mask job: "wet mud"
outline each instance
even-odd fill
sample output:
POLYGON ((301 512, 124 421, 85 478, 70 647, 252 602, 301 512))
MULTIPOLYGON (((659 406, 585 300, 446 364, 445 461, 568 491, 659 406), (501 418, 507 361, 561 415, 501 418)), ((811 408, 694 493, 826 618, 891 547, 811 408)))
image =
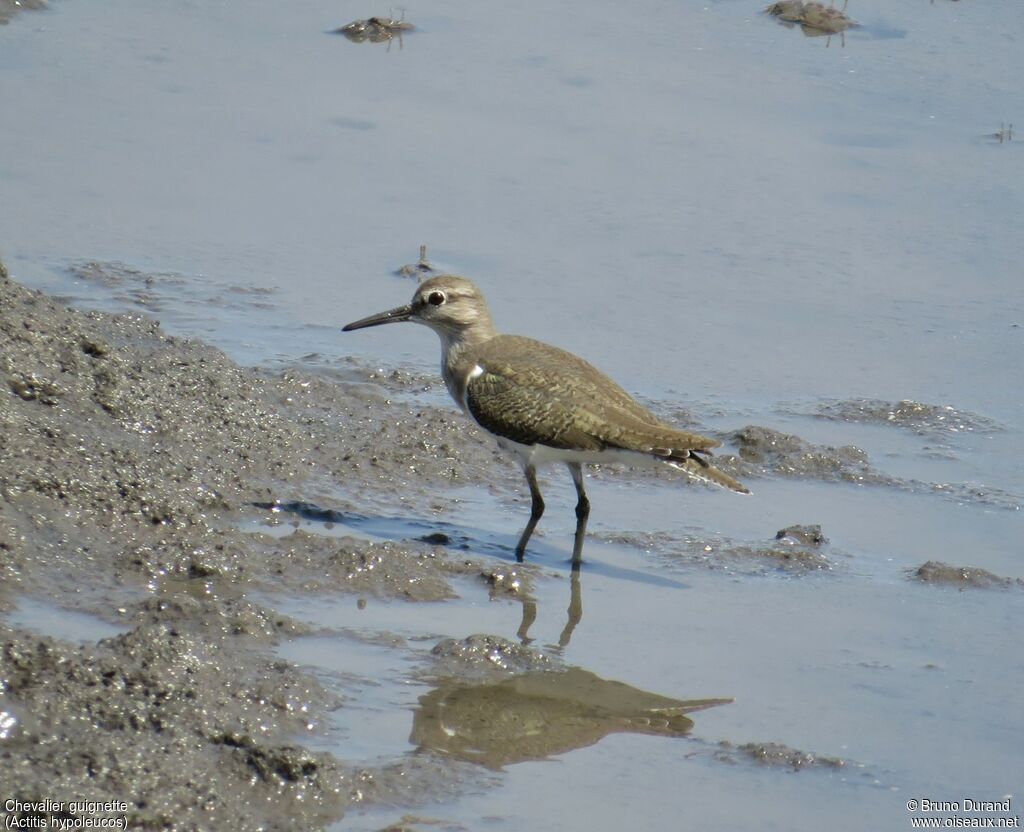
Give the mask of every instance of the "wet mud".
POLYGON ((736 745, 723 740, 713 754, 720 761, 733 764, 745 762, 752 762, 763 766, 789 769, 795 771, 809 768, 840 769, 848 764, 841 758, 821 755, 792 748, 784 744, 772 742, 766 743, 748 743, 736 745))
POLYGON ((454 577, 479 578, 481 588, 487 587, 492 598, 502 595, 529 595, 532 584, 529 566, 512 567, 465 557, 438 545, 415 540, 372 542, 351 537, 326 536, 300 528, 292 530, 284 537, 254 533, 246 539, 246 546, 266 562, 266 573, 253 579, 253 586, 263 591, 294 594, 345 591, 363 596, 432 602, 458 597, 449 580, 454 577))
MULTIPOLYGON (((716 465, 741 480, 769 476, 850 483, 862 486, 889 488, 916 494, 937 494, 957 503, 978 504, 1015 511, 1024 505, 1024 496, 989 485, 949 482, 929 482, 887 474, 873 465, 866 451, 854 445, 834 446, 814 444, 798 436, 762 426, 748 425, 724 438, 737 449, 737 455, 721 454, 716 457, 716 465)), ((936 433, 945 438, 961 432, 998 430, 997 424, 992 420, 944 407, 911 402, 892 404, 881 402, 847 402, 823 405, 821 416, 834 420, 898 425, 920 433, 936 433)))
MULTIPOLYGON (((218 351, 195 341, 167 336, 147 317, 76 311, 16 284, 1 271, 0 287, 0 610, 12 612, 21 598, 38 598, 119 624, 122 635, 77 645, 6 623, 0 636, 0 710, 5 712, 0 791, 27 800, 65 796, 130 801, 126 817, 133 827, 271 829, 316 828, 341 815, 347 803, 364 799, 368 777, 384 791, 388 772, 352 772, 330 755, 307 752, 299 743, 337 703, 312 676, 272 657, 270 646, 307 629, 250 598, 260 588, 343 591, 429 601, 451 596, 445 575, 476 573, 485 597, 495 569, 422 543, 409 546, 292 534, 287 541, 243 531, 239 525, 266 519, 253 504, 330 492, 329 504, 344 507, 347 495, 390 490, 427 517, 438 483, 479 479, 494 453, 446 416, 394 406, 384 394, 287 371, 273 377, 240 368, 218 351)), ((449 769, 422 765, 421 785, 433 790, 449 769)))
POLYGON ((783 433, 768 427, 749 425, 733 433, 729 438, 738 449, 738 460, 734 463, 739 471, 745 466, 751 474, 771 475, 828 481, 841 481, 872 485, 892 485, 897 481, 872 467, 866 451, 851 445, 838 447, 815 445, 795 435, 783 433))
POLYGON ((386 17, 373 17, 366 19, 359 19, 351 22, 332 31, 333 34, 340 34, 350 41, 356 43, 368 42, 373 43, 389 42, 396 37, 401 39, 402 35, 416 29, 413 24, 404 20, 404 17, 397 19, 386 17))
POLYGON ((1024 589, 1024 580, 1000 577, 987 570, 977 567, 955 566, 936 561, 929 561, 912 571, 911 576, 916 580, 927 584, 951 586, 961 588, 983 588, 1024 589))
POLYGON ((853 399, 821 403, 814 415, 824 419, 847 422, 887 425, 905 429, 920 435, 933 436, 962 433, 994 433, 1004 429, 1000 424, 984 416, 956 409, 948 405, 936 405, 906 400, 896 402, 868 399, 853 399))
POLYGON ((766 14, 776 17, 782 25, 791 26, 800 25, 804 34, 810 36, 817 36, 841 33, 859 24, 847 15, 844 10, 813 0, 781 0, 768 6, 765 10, 766 14))
POLYGON ((6 794, 28 802, 73 795, 77 799, 128 801, 123 816, 131 827, 182 829, 216 828, 293 829, 289 816, 309 817, 315 823, 339 816, 345 801, 347 774, 331 756, 310 753, 292 740, 332 699, 311 679, 251 649, 245 637, 225 632, 199 634, 165 623, 158 609, 124 635, 82 647, 2 626, 0 663, 4 684, 3 709, 13 722, 2 743, 3 773, 0 778, 6 794))
POLYGON ((40 10, 45 9, 49 6, 47 0, 0 0, 0 25, 8 24, 15 15, 24 10, 40 10))
POLYGON ((162 312, 185 287, 194 301, 223 309, 230 307, 246 309, 271 307, 270 300, 276 291, 272 288, 249 287, 208 278, 200 282, 191 280, 187 276, 170 272, 147 272, 123 263, 91 260, 71 264, 67 270, 72 277, 94 287, 101 288, 114 302, 155 312, 162 312))
POLYGON ((683 538, 662 532, 633 532, 601 533, 594 535, 603 540, 658 554, 667 561, 686 565, 753 575, 779 572, 792 575, 834 570, 847 555, 841 550, 832 546, 822 533, 818 524, 792 526, 779 530, 771 539, 744 541, 717 535, 692 534, 683 538))

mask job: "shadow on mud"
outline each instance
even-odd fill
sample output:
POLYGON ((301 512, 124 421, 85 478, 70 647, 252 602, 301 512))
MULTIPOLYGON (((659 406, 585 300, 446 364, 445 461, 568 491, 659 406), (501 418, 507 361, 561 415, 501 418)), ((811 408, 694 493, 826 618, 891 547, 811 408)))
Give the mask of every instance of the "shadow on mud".
MULTIPOLYGON (((494 534, 483 529, 471 528, 435 519, 419 519, 414 517, 370 515, 324 508, 313 503, 302 501, 251 502, 252 507, 277 513, 290 513, 312 522, 324 524, 328 530, 337 525, 384 540, 397 541, 416 541, 452 550, 493 557, 507 561, 515 561, 514 549, 516 537, 508 537, 509 543, 500 542, 494 534)), ((688 584, 671 577, 646 573, 597 561, 584 561, 582 570, 609 577, 657 586, 684 589, 690 588, 688 584)), ((540 557, 545 567, 558 569, 563 562, 568 570, 569 563, 566 552, 556 547, 531 542, 526 561, 536 563, 540 557)))
MULTIPOLYGON (((252 507, 273 512, 292 514, 312 523, 322 524, 328 531, 337 526, 389 541, 416 541, 457 551, 489 556, 505 561, 515 562, 514 545, 497 542, 488 532, 433 519, 425 520, 407 517, 369 515, 323 508, 313 503, 302 501, 251 502, 252 507)), ((650 574, 601 562, 584 562, 582 570, 607 577, 678 589, 687 589, 688 585, 671 577, 650 574)), ((570 597, 566 612, 566 622, 558 641, 559 649, 567 646, 576 627, 584 617, 581 570, 573 570, 566 560, 564 567, 570 574, 570 597)), ((510 596, 522 605, 522 617, 516 636, 526 645, 533 640, 528 633, 538 614, 538 605, 531 592, 515 587, 510 596)), ((553 547, 535 545, 530 548, 548 561, 561 560, 565 555, 553 547)), ((490 572, 483 575, 491 582, 495 592, 499 591, 503 576, 490 572)))

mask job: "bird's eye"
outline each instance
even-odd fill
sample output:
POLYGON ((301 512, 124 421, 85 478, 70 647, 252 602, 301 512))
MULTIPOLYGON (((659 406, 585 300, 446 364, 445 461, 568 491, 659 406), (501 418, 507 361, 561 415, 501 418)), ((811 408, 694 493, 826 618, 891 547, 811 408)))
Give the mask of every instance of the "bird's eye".
POLYGON ((446 297, 444 293, 439 291, 435 291, 430 293, 427 299, 429 304, 436 306, 442 305, 446 301, 446 297))

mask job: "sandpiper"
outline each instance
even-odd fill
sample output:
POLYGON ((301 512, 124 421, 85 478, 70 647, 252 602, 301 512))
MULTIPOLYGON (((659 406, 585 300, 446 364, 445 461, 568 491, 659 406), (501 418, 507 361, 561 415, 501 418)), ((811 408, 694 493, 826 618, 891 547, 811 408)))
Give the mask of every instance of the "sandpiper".
POLYGON ((566 463, 577 490, 576 527, 572 560, 574 570, 579 568, 590 505, 584 487, 582 465, 588 463, 621 462, 634 465, 671 465, 695 479, 747 494, 747 487, 709 464, 706 458, 720 442, 701 435, 680 430, 659 419, 612 380, 575 354, 527 337, 498 334, 482 294, 472 281, 456 275, 440 275, 420 283, 410 303, 347 324, 343 332, 406 320, 424 324, 439 334, 442 346, 442 376, 451 395, 465 413, 496 438, 501 447, 513 453, 522 465, 532 498, 531 515, 515 549, 518 562, 524 559, 526 546, 545 508, 536 477, 537 466, 549 462, 566 463))

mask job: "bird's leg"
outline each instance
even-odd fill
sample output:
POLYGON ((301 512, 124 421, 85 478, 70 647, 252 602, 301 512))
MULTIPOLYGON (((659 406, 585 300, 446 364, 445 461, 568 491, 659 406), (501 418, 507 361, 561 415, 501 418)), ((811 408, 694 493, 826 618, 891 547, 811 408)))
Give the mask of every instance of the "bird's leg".
POLYGON ((517 561, 521 563, 524 559, 526 546, 538 522, 543 514, 545 506, 536 478, 536 468, 532 465, 525 465, 524 472, 530 489, 532 500, 531 513, 530 518, 520 538, 515 551, 517 561))
POLYGON ((582 560, 582 552, 586 528, 590 511, 590 504, 585 491, 581 464, 576 462, 567 463, 578 495, 578 501, 576 507, 577 525, 575 535, 572 562, 573 571, 579 570, 582 560))

